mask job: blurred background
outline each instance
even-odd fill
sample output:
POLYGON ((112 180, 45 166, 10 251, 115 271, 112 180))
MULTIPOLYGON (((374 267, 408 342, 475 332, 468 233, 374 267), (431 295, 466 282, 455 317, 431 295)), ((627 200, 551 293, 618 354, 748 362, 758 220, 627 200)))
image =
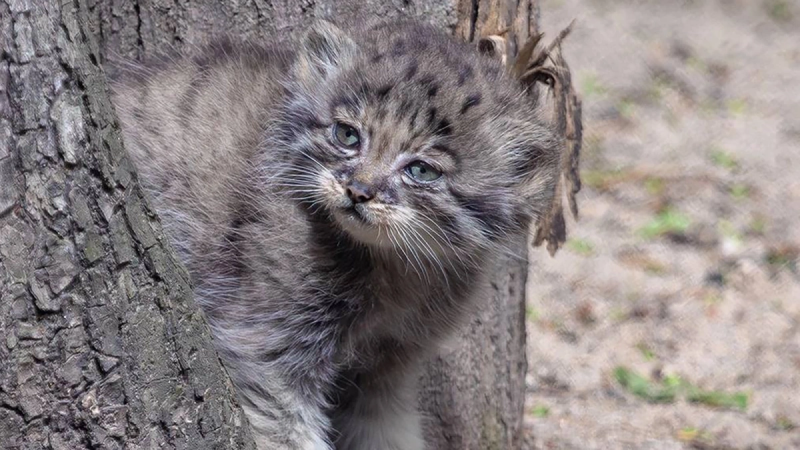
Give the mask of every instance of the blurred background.
POLYGON ((581 220, 570 224, 570 241, 552 260, 542 248, 533 249, 527 310, 529 355, 526 429, 530 448, 665 449, 675 448, 800 449, 800 153, 800 1, 794 0, 543 0, 541 22, 548 41, 575 17, 577 25, 563 47, 584 105, 583 189, 579 197, 581 220))

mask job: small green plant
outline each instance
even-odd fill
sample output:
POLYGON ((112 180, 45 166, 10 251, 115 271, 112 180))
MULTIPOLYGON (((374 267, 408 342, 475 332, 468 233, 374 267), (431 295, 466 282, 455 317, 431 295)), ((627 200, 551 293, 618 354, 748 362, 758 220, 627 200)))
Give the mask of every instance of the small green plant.
POLYGON ((540 313, 538 309, 532 306, 526 306, 525 315, 526 315, 526 319, 531 322, 536 322, 538 321, 540 317, 540 313))
POLYGON ((729 190, 730 194, 735 200, 740 201, 746 199, 750 196, 751 191, 749 186, 744 184, 738 183, 732 185, 729 190))
POLYGON ((713 435, 706 431, 695 427, 683 427, 677 434, 677 438, 682 441, 690 444, 694 448, 715 448, 713 435))
POLYGON ((650 361, 655 360, 656 356, 652 349, 644 342, 641 342, 636 345, 636 347, 640 352, 646 361, 650 361))
POLYGON ((651 239, 663 236, 669 234, 675 234, 679 235, 685 233, 691 224, 689 217, 669 207, 667 207, 657 214, 649 223, 639 230, 640 235, 647 239, 651 239))
POLYGON ((678 439, 682 441, 691 441, 696 439, 700 434, 700 430, 694 427, 683 427, 678 433, 678 439))
POLYGON ((611 320, 618 323, 627 320, 629 317, 629 313, 625 309, 618 307, 613 307, 610 312, 609 316, 611 320))
POLYGON ((716 148, 711 151, 709 155, 712 162, 717 166, 726 169, 730 171, 734 171, 739 168, 739 164, 737 160, 734 156, 727 152, 721 149, 716 148))
POLYGON ((781 22, 783 23, 791 21, 793 17, 793 13, 791 5, 788 0, 767 0, 764 4, 766 11, 770 18, 771 18, 777 22, 781 22))
MULTIPOLYGON (((718 293, 709 293, 702 297, 705 308, 713 308, 721 303, 723 299, 718 293)), ((724 277, 723 280, 724 283, 724 277)))
POLYGON ((538 405, 531 409, 531 414, 535 417, 539 418, 543 418, 547 417, 550 413, 550 408, 544 405, 538 405))
POLYGON ((614 375, 618 383, 633 394, 651 403, 673 403, 678 396, 683 396, 688 402, 698 403, 717 408, 736 409, 745 410, 749 402, 749 394, 742 392, 729 393, 718 391, 710 391, 704 390, 675 375, 668 376, 659 382, 652 381, 627 368, 620 366, 614 369, 614 375))
POLYGON ((581 87, 582 94, 586 97, 600 96, 607 93, 608 89, 601 83, 596 73, 588 73, 582 76, 581 87))
POLYGON ((621 117, 628 120, 632 120, 635 116, 636 110, 634 102, 628 99, 621 99, 618 103, 616 107, 621 117))
POLYGON ((735 98, 727 101, 727 109, 730 114, 734 116, 741 116, 745 114, 748 106, 746 100, 739 98, 735 98))
POLYGON ((651 84, 649 85, 646 93, 647 97, 650 101, 657 102, 661 100, 664 96, 666 92, 669 88, 669 82, 662 77, 658 76, 653 79, 651 84))
POLYGON ((748 232, 754 235, 763 236, 765 233, 767 225, 767 219, 760 215, 754 215, 751 219, 748 225, 748 232))
POLYGON ((594 247, 592 243, 587 240, 583 239, 576 239, 569 239, 567 243, 567 247, 573 252, 583 256, 590 256, 594 254, 594 247))
POLYGON ((656 196, 662 195, 666 187, 666 184, 662 178, 656 177, 649 177, 644 180, 644 186, 646 191, 650 194, 656 196))
POLYGON ((708 68, 708 64, 704 61, 696 56, 692 55, 686 61, 687 66, 699 72, 703 72, 703 73, 707 72, 708 68))
POLYGON ((600 191, 607 191, 614 185, 624 181, 629 178, 630 174, 626 171, 621 169, 616 169, 614 170, 585 170, 581 172, 581 180, 586 185, 600 191))
POLYGON ((775 426, 778 429, 782 431, 791 431, 797 428, 797 425, 793 423, 790 419, 785 416, 779 416, 776 421, 775 426))
POLYGON ((706 391, 687 384, 686 387, 686 400, 692 403, 700 403, 709 406, 719 408, 735 409, 746 410, 748 405, 749 397, 746 393, 740 392, 736 392, 731 394, 718 391, 706 391))
POLYGON ((621 366, 614 369, 614 376, 619 384, 633 394, 651 403, 672 403, 675 399, 675 389, 662 383, 661 384, 652 382, 646 378, 624 367, 621 366))

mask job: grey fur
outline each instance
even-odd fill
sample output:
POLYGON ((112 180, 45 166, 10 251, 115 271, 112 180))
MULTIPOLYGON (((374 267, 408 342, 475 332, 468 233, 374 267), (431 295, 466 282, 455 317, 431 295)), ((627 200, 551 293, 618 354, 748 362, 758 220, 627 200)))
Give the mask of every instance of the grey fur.
POLYGON ((247 43, 218 42, 193 54, 163 59, 144 65, 124 65, 113 91, 127 146, 167 230, 195 283, 196 297, 209 319, 217 346, 264 449, 423 449, 415 388, 418 366, 468 315, 490 260, 554 202, 560 146, 550 126, 540 119, 535 101, 492 59, 426 25, 405 21, 345 31, 321 21, 297 41, 266 48, 247 43), (337 144, 331 130, 336 119, 354 126, 361 132, 361 148, 349 149, 337 144), (418 157, 444 172, 442 178, 429 183, 416 182, 403 168, 418 157), (376 198, 354 205, 344 188, 355 179, 376 198))

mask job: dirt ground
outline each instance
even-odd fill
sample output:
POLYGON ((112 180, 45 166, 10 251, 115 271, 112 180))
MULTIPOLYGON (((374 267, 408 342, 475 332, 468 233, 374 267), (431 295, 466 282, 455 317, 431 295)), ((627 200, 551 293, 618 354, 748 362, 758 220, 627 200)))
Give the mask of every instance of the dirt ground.
POLYGON ((678 449, 683 448, 800 449, 800 135, 800 0, 542 0, 542 24, 550 37, 574 18, 578 21, 564 48, 583 99, 585 132, 582 174, 585 186, 579 197, 582 218, 572 225, 569 245, 551 260, 543 249, 533 249, 528 298, 529 362, 526 427, 530 449, 678 449))

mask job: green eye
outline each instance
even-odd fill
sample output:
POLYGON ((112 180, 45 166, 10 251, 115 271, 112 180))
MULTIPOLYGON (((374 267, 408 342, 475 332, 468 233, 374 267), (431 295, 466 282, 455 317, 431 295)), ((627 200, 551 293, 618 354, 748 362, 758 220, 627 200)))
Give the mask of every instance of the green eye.
POLYGON ((337 122, 334 126, 334 136, 341 145, 352 148, 357 147, 360 143, 360 139, 358 131, 352 126, 342 123, 337 122))
POLYGON ((417 181, 424 182, 431 182, 440 178, 442 173, 429 164, 422 161, 414 161, 405 168, 410 177, 417 181))

